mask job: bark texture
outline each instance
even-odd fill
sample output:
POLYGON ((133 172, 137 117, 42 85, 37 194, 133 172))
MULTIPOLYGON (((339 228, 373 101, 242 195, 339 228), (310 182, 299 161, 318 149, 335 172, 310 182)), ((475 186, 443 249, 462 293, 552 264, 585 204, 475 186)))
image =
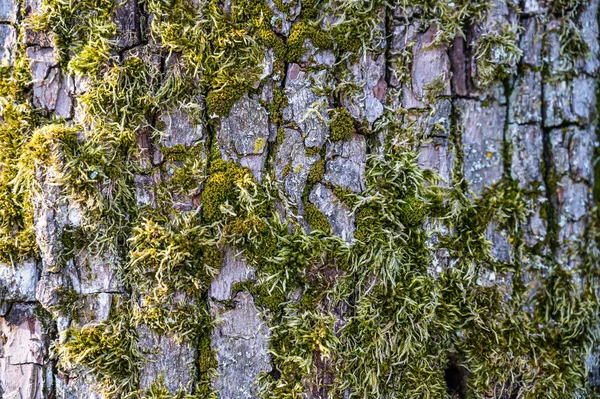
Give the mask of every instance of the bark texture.
POLYGON ((599 0, 473 0, 469 1, 239 0, 3 0, 0 4, 0 384, 0 398, 224 398, 591 398, 600 395, 600 293, 598 124, 599 0))

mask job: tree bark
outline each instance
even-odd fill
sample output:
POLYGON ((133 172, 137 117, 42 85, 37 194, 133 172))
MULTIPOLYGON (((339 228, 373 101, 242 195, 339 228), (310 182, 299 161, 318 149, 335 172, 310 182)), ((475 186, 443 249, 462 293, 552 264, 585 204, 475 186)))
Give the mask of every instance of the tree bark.
POLYGON ((0 7, 0 58, 2 65, 0 153, 0 385, 0 398, 201 397, 238 398, 344 397, 485 398, 594 397, 599 394, 599 277, 597 83, 599 60, 598 0, 563 2, 485 0, 442 3, 323 1, 84 1, 73 5, 54 0, 4 0, 0 7))

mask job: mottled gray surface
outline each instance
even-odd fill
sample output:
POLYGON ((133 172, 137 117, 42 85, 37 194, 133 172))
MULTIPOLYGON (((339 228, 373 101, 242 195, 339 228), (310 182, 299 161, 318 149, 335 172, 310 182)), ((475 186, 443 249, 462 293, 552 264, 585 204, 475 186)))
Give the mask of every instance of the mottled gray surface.
MULTIPOLYGON (((542 248, 535 256, 515 246, 519 241, 493 220, 485 231, 493 262, 523 261, 524 280, 535 291, 552 259, 572 270, 581 261, 574 253, 583 242, 592 215, 593 159, 597 139, 595 118, 598 59, 598 0, 587 1, 577 19, 590 54, 572 61, 560 53, 563 18, 549 15, 547 1, 523 0, 520 15, 511 1, 495 0, 484 21, 472 25, 448 44, 433 43, 439 32, 436 23, 425 27, 419 20, 421 9, 377 11, 379 20, 372 28, 373 37, 383 39, 355 58, 337 60, 334 51, 316 48, 308 39, 304 44, 305 52, 298 62, 286 64, 276 74, 272 49, 265 52, 261 67, 264 80, 234 105, 229 117, 220 119, 215 143, 224 158, 249 167, 259 181, 268 172, 283 184, 285 194, 303 216, 306 197, 326 216, 335 234, 350 242, 354 238, 354 214, 332 191, 337 185, 359 194, 365 187, 366 154, 385 151, 378 141, 355 133, 349 141, 332 143, 329 139, 329 110, 335 107, 346 107, 357 121, 375 127, 379 123, 396 123, 404 129, 394 138, 398 144, 414 136, 419 166, 439 172, 447 188, 465 178, 477 198, 501 178, 514 179, 522 190, 537 190, 525 200, 528 213, 519 225, 526 248, 542 248), (518 65, 510 64, 514 76, 484 88, 472 51, 480 35, 497 33, 501 26, 514 27, 522 53, 518 65), (262 101, 270 102, 279 85, 287 93, 289 102, 283 113, 283 124, 276 127, 262 101), (307 190, 307 178, 313 165, 323 158, 326 172, 321 182, 307 190), (347 76, 331 73, 339 62, 349 67, 347 76), (342 83, 353 89, 333 93, 326 90, 342 83), (275 143, 277 128, 283 128, 279 143, 275 143)), ((113 305, 124 295, 116 274, 120 259, 108 251, 98 255, 84 248, 64 262, 60 259, 63 229, 80 226, 81 210, 69 202, 59 200, 58 188, 52 184, 59 172, 36 164, 37 194, 32 198, 36 238, 41 258, 0 265, 0 397, 20 399, 65 398, 98 398, 93 377, 72 369, 55 374, 49 356, 49 336, 36 312, 41 306, 51 311, 56 331, 108 319, 113 305), (77 319, 57 309, 64 288, 79 294, 77 319)), ((257 375, 273 368, 268 350, 269 320, 257 310, 250 292, 231 292, 234 283, 255 279, 255 272, 235 250, 226 247, 224 265, 209 287, 210 311, 217 321, 210 342, 216 353, 219 373, 212 381, 221 398, 254 398, 257 375)), ((144 129, 137 134, 141 169, 133 179, 137 205, 156 206, 156 188, 169 181, 181 163, 165 160, 164 147, 206 145, 211 132, 205 121, 190 116, 204 107, 202 99, 196 97, 193 110, 182 104, 156 115, 162 134, 144 129)), ((31 100, 34 106, 53 116, 85 123, 83 110, 76 97, 87 90, 90 77, 72 77, 61 67, 50 35, 25 28, 22 36, 33 80, 31 100)), ((192 385, 197 377, 195 344, 179 342, 171 335, 162 335, 139 326, 139 345, 147 359, 141 367, 141 388, 146 388, 163 372, 169 391, 192 385)), ((125 0, 116 11, 115 60, 151 52, 157 44, 148 33, 153 16, 145 15, 139 1, 125 0)), ((18 1, 8 0, 0 2, 0 64, 14 63, 18 1)), ((270 0, 266 1, 276 15, 270 22, 277 33, 286 36, 300 17, 301 2, 282 0, 284 5, 292 4, 286 15, 270 0)), ((478 283, 483 286, 509 287, 513 275, 493 272, 484 266, 478 283)), ((152 54, 152 62, 163 74, 182 61, 174 51, 170 55, 152 54)), ((448 251, 438 250, 429 269, 434 276, 453 264, 448 251)), ((431 245, 452 232, 441 220, 433 224, 425 223, 431 245)), ((191 211, 201 184, 193 195, 171 193, 179 211, 191 211)), ((22 4, 24 15, 39 13, 40 0, 25 0, 22 4)), ((341 22, 330 15, 323 15, 323 28, 341 22)), ((493 52, 491 62, 503 62, 504 52, 493 52)), ((204 146, 199 155, 205 162, 207 150, 204 146)))
POLYGON ((159 334, 152 331, 145 326, 140 326, 137 330, 139 337, 138 343, 141 353, 145 359, 140 371, 140 389, 148 389, 158 376, 163 375, 164 377, 165 386, 169 391, 174 392, 182 388, 190 391, 193 387, 194 379, 196 372, 197 350, 192 343, 175 339, 173 336, 159 334))
POLYGON ((225 309, 214 303, 211 310, 217 321, 212 334, 212 347, 216 351, 218 365, 217 369, 218 375, 213 382, 213 385, 222 399, 238 399, 255 398, 256 388, 255 384, 259 373, 271 371, 270 356, 268 352, 268 340, 270 336, 270 331, 266 322, 260 315, 255 305, 251 294, 247 292, 238 292, 233 299, 233 305, 231 309, 225 309))
POLYGON ((365 178, 364 178, 366 159, 366 143, 363 135, 353 134, 351 138, 347 140, 339 142, 328 143, 326 147, 326 154, 325 173, 323 179, 326 182, 331 183, 337 186, 349 189, 356 193, 361 192, 365 187, 365 178))
POLYGON ((256 178, 260 181, 262 177, 262 170, 264 165, 269 135, 269 130, 267 112, 256 100, 244 95, 239 101, 235 103, 229 116, 221 120, 221 127, 218 134, 218 138, 222 155, 227 160, 232 160, 250 168, 256 178))
POLYGON ((16 40, 16 33, 15 28, 9 25, 0 24, 0 64, 5 65, 12 65, 14 61, 13 58, 13 46, 16 40))
POLYGON ((459 122, 463 129, 462 140, 464 155, 464 176, 469 182, 469 187, 476 195, 480 195, 486 186, 490 186, 499 181, 503 173, 503 164, 502 153, 505 118, 505 107, 494 102, 485 108, 478 100, 458 100, 458 105, 460 116, 459 122))
POLYGON ((276 178, 283 181, 285 190, 293 202, 301 209, 303 209, 302 200, 302 196, 308 175, 312 166, 320 158, 319 154, 307 157, 301 134, 297 130, 291 129, 285 129, 284 134, 284 138, 277 152, 274 165, 276 178))
POLYGON ((332 191, 325 186, 319 183, 310 191, 309 198, 310 202, 316 206, 320 212, 324 214, 331 226, 333 234, 337 235, 347 241, 352 241, 355 227, 354 223, 355 219, 350 209, 337 198, 332 191))
POLYGON ((283 111, 283 115, 286 120, 295 122, 305 138, 305 143, 307 147, 319 147, 323 145, 328 134, 327 122, 328 118, 327 114, 328 102, 327 98, 316 95, 311 88, 311 79, 318 81, 322 80, 326 71, 313 72, 306 72, 297 64, 290 64, 288 69, 285 89, 289 100, 289 105, 283 111))

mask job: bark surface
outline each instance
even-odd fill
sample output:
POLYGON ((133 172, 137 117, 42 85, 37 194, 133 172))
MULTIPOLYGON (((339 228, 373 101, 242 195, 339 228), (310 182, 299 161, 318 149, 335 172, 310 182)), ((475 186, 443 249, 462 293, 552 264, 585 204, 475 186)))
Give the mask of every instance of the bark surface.
POLYGON ((590 398, 600 396, 600 259, 598 135, 599 1, 487 0, 463 1, 239 0, 2 0, 0 8, 0 398, 399 398, 590 398))

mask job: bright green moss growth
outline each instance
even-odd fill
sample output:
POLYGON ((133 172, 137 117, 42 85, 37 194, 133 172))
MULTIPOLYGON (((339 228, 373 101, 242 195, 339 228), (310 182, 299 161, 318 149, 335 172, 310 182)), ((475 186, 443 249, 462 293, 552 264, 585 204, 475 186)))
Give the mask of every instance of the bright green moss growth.
POLYGON ((316 230, 331 234, 331 226, 328 221, 326 216, 321 212, 319 210, 314 204, 308 203, 305 207, 305 217, 312 230, 316 230))
POLYGON ((112 17, 116 9, 116 2, 109 0, 88 0, 78 1, 75 5, 72 1, 64 0, 45 0, 41 12, 33 16, 30 22, 35 30, 50 31, 59 52, 60 61, 62 66, 68 66, 69 70, 79 75, 91 74, 95 75, 110 57, 111 41, 117 31, 112 17))
POLYGON ((94 376, 98 379, 102 393, 107 396, 118 396, 128 392, 137 386, 138 378, 138 369, 141 359, 137 346, 135 333, 126 322, 126 316, 109 322, 84 326, 83 328, 72 328, 65 331, 64 342, 55 348, 58 359, 58 367, 68 370, 77 367, 82 367, 87 370, 94 370, 94 376))
POLYGON ((206 97, 206 102, 209 115, 213 116, 224 117, 228 116, 234 104, 242 97, 246 90, 245 86, 226 86, 220 88, 217 90, 211 90, 206 97))
POLYGON ((206 182, 200 198, 202 205, 203 219, 209 223, 215 222, 225 217, 221 209, 222 206, 231 206, 235 209, 236 203, 239 197, 239 190, 238 185, 243 186, 247 184, 248 180, 252 180, 250 169, 240 167, 232 163, 226 163, 221 161, 221 166, 210 176, 206 182))
POLYGON ((399 209, 399 219, 408 227, 413 227, 421 225, 425 220, 427 208, 423 201, 421 201, 413 197, 409 197, 404 199, 404 203, 399 209))
POLYGON ((331 140, 336 141, 344 141, 350 138, 355 131, 354 122, 352 116, 349 111, 345 108, 337 108, 333 111, 333 115, 331 123, 331 140))
POLYGON ((287 51, 286 58, 288 62, 298 62, 304 53, 305 52, 304 47, 305 42, 308 38, 317 48, 324 49, 328 48, 332 45, 328 35, 317 27, 304 22, 300 22, 293 25, 286 43, 287 45, 287 51))

